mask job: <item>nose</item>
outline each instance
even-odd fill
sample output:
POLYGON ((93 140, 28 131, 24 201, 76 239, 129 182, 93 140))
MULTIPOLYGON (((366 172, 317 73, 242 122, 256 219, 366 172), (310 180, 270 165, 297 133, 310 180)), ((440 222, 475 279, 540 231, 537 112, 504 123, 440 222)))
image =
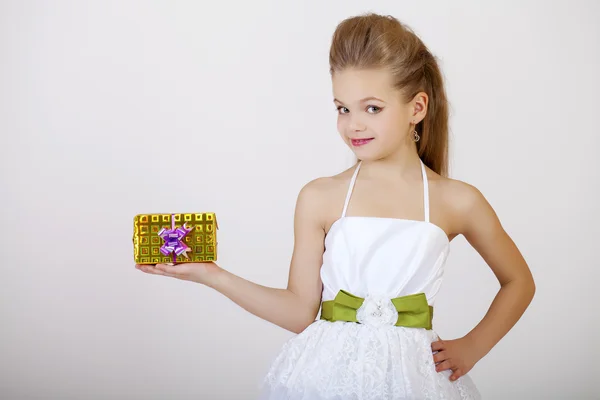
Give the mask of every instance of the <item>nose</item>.
POLYGON ((355 132, 359 132, 365 130, 365 125, 360 119, 356 117, 351 117, 350 120, 348 127, 351 131, 355 132))

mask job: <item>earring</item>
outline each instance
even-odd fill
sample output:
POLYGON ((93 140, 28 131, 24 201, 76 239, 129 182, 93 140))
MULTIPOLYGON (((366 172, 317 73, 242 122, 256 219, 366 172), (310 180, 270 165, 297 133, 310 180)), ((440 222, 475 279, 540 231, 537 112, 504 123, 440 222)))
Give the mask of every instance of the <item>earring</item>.
POLYGON ((414 142, 418 142, 420 140, 420 136, 419 136, 417 131, 415 129, 413 132, 413 140, 414 142))
MULTIPOLYGON (((415 142, 418 142, 420 139, 420 137, 417 131, 416 130, 415 128, 412 132, 413 138, 411 139, 415 142)), ((415 126, 416 128, 416 123, 415 126)))

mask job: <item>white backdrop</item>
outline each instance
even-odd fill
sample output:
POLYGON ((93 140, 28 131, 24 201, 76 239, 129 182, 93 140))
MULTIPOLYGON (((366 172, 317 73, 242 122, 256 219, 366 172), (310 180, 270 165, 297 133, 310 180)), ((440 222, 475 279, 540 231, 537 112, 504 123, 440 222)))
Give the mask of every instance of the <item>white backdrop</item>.
MULTIPOLYGON (((530 264, 537 282, 537 297, 516 327, 471 371, 485 399, 600 399, 595 381, 599 351, 598 291, 600 222, 599 201, 598 120, 600 81, 600 4, 594 1, 413 2, 303 1, 41 1, 0 1, 0 109, 1 155, 0 399, 252 399, 271 360, 291 333, 251 315, 219 293, 197 284, 143 273, 133 268, 132 245, 133 216, 137 213, 215 211, 219 218, 220 266, 267 287, 286 287, 292 244, 292 219, 296 195, 308 180, 347 169, 353 157, 337 135, 327 53, 334 28, 343 18, 368 11, 392 14, 411 26, 441 60, 452 108, 451 176, 477 186, 487 197, 530 264)), ((452 243, 445 284, 436 302, 436 330, 445 339, 465 334, 484 314, 499 287, 491 271, 462 237, 452 243)))

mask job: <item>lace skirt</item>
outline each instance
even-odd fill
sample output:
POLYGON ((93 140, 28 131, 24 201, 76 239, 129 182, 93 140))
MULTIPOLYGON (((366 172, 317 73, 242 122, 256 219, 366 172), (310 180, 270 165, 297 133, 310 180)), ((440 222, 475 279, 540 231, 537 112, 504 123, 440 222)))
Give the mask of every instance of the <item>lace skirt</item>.
POLYGON ((468 374, 453 382, 449 380, 452 371, 436 372, 430 343, 439 339, 433 330, 392 326, 375 327, 352 322, 317 320, 302 332, 287 341, 273 361, 260 387, 259 400, 377 400, 481 399, 480 394, 468 374))

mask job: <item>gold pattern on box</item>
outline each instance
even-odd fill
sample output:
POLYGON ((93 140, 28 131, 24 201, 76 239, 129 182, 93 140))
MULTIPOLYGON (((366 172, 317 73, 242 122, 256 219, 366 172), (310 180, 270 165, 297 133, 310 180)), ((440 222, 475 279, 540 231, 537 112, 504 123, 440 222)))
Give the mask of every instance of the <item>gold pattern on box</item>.
POLYGON ((146 264, 169 263, 173 262, 173 252, 167 255, 163 254, 165 247, 165 240, 158 233, 174 228, 185 228, 190 231, 180 240, 182 246, 190 249, 175 257, 175 263, 198 262, 208 262, 217 260, 217 234, 218 226, 215 213, 209 212, 198 213, 150 214, 139 214, 134 217, 134 231, 133 235, 134 259, 136 264, 146 264))

